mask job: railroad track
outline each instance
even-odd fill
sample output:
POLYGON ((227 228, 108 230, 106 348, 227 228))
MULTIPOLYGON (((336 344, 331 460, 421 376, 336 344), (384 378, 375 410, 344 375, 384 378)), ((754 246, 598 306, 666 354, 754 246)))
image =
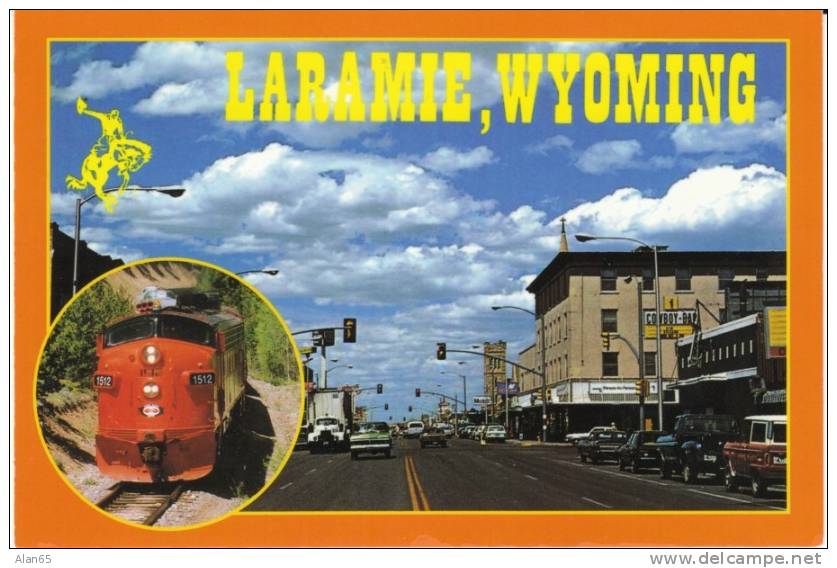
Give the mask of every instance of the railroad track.
POLYGON ((154 525, 168 508, 176 502, 185 489, 185 485, 181 483, 172 485, 156 485, 132 484, 121 482, 113 486, 107 495, 97 502, 97 507, 122 518, 140 524, 150 526, 154 525))

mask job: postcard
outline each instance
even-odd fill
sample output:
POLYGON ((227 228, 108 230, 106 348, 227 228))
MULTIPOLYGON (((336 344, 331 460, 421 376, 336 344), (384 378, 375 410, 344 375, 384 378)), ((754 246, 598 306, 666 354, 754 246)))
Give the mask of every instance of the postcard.
POLYGON ((823 197, 823 14, 818 11, 449 11, 16 11, 14 24, 14 544, 23 547, 606 547, 814 547, 824 540, 823 197))

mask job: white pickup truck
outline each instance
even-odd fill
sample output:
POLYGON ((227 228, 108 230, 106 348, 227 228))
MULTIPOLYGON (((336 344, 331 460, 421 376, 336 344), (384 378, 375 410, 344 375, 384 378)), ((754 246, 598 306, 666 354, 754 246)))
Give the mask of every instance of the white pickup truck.
POLYGON ((592 428, 588 432, 580 433, 573 433, 565 435, 565 440, 572 443, 573 445, 577 445, 579 441, 587 438, 593 434, 598 432, 607 431, 613 431, 617 428, 610 426, 597 426, 592 428))

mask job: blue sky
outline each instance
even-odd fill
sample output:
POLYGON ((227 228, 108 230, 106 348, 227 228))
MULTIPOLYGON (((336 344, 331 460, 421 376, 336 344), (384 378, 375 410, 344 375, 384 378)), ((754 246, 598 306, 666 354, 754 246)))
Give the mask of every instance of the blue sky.
MULTIPOLYGON (((452 347, 505 339, 513 354, 532 342, 534 325, 523 313, 490 311, 493 304, 533 305, 524 287, 556 254, 561 215, 567 218, 569 232, 616 232, 669 245, 678 250, 785 249, 785 48, 783 44, 561 44, 155 43, 52 43, 51 168, 53 219, 71 234, 73 192, 63 185, 66 174, 75 174, 100 131, 96 120, 76 114, 74 98, 84 96, 93 110, 119 109, 126 129, 153 147, 153 159, 131 179, 139 185, 185 186, 188 193, 178 200, 155 194, 126 193, 110 216, 94 201, 85 206, 81 235, 98 251, 128 260, 163 255, 194 257, 237 271, 269 266, 281 269, 279 277, 251 276, 295 329, 338 324, 346 316, 358 317, 359 344, 333 347, 332 355, 355 368, 340 370, 333 378, 366 385, 384 382, 386 395, 363 396, 362 404, 391 404, 388 416, 405 417, 416 387, 458 393, 462 382, 440 373, 454 364, 434 361, 435 341, 448 341, 452 347), (495 59, 497 51, 530 52, 570 51, 712 53, 752 52, 756 54, 756 121, 746 125, 590 124, 581 113, 580 77, 572 93, 576 116, 571 126, 552 123, 554 96, 548 75, 542 77, 532 124, 503 124, 495 59), (297 50, 323 51, 327 61, 327 85, 339 76, 340 55, 347 49, 357 50, 362 71, 372 51, 471 51, 473 76, 468 85, 476 109, 492 108, 492 130, 480 136, 478 119, 466 124, 234 124, 223 121, 227 79, 223 53, 243 49, 248 62, 241 78, 259 94, 268 50, 284 51, 288 70, 297 50)), ((471 396, 481 390, 481 359, 465 358, 471 396)), ((662 73, 658 95, 663 103, 667 85, 662 73)), ((595 250, 571 241, 571 250, 595 250)), ((289 72, 289 91, 293 93, 297 82, 289 72)), ((680 90, 689 99, 685 75, 680 90)))

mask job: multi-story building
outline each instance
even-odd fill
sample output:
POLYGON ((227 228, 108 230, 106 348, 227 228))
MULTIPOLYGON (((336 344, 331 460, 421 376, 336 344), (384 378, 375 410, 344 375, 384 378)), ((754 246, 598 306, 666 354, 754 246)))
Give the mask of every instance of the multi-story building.
MULTIPOLYGON (((639 427, 639 401, 635 384, 640 377, 640 364, 651 391, 646 398, 645 415, 657 429, 656 340, 653 252, 645 248, 630 252, 560 252, 529 286, 528 291, 536 296, 535 346, 520 353, 536 370, 540 370, 541 350, 545 349, 545 372, 547 384, 548 440, 561 439, 567 432, 588 430, 591 426, 614 423, 623 428, 639 427)), ((665 384, 673 384, 677 377, 676 339, 692 333, 698 319, 705 331, 719 325, 725 316, 727 289, 741 281, 764 282, 784 281, 786 277, 786 254, 782 251, 672 251, 659 249, 659 282, 661 297, 662 376, 665 384)), ((520 377, 521 393, 511 404, 519 411, 520 430, 530 438, 541 431, 541 377, 523 372, 520 377)), ((664 389, 665 429, 676 410, 679 395, 675 389, 664 389)))
POLYGON ((506 371, 507 365, 504 360, 506 359, 507 346, 505 341, 498 341, 493 343, 489 342, 485 342, 483 346, 484 360, 484 391, 490 399, 489 415, 493 417, 496 413, 498 406, 499 397, 498 388, 498 383, 505 385, 507 379, 506 371))

